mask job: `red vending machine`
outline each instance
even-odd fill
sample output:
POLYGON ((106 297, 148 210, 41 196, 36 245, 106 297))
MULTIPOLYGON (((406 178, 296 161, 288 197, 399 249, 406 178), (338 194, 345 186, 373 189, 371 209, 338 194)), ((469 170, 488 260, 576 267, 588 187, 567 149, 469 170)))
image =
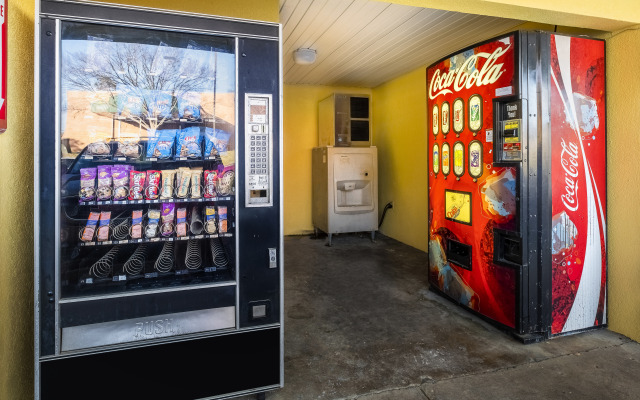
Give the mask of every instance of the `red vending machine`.
POLYGON ((518 31, 487 41, 443 59, 427 68, 427 111, 429 118, 429 280, 431 288, 516 335, 526 342, 606 325, 606 196, 605 41, 547 33, 518 31))

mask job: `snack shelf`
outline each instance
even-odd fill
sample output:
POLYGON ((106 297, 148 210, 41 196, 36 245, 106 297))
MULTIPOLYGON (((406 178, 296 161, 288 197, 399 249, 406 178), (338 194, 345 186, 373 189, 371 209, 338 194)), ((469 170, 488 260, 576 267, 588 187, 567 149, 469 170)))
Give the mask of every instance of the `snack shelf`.
POLYGON ((95 201, 79 202, 79 205, 84 206, 109 205, 122 205, 145 204, 179 203, 189 203, 212 202, 230 201, 234 199, 231 195, 226 197, 204 198, 183 198, 185 199, 177 198, 166 199, 146 200, 113 200, 95 201))
POLYGON ((82 155, 78 157, 82 160, 97 162, 107 162, 111 161, 118 162, 136 163, 147 162, 164 162, 187 161, 193 162, 212 161, 220 161, 221 159, 219 155, 195 157, 173 157, 165 158, 141 156, 136 158, 131 158, 110 155, 82 155))
POLYGON ((101 246, 125 244, 152 243, 156 242, 179 241, 185 241, 195 239, 204 239, 227 238, 233 237, 233 233, 221 233, 219 234, 208 234, 192 235, 180 237, 162 237, 148 238, 136 239, 118 240, 79 242, 79 246, 85 247, 90 246, 101 246))

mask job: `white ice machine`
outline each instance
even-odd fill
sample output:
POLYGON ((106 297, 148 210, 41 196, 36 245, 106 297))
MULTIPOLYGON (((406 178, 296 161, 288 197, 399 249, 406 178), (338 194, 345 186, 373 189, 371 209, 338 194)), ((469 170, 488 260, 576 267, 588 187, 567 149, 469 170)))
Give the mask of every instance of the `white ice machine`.
POLYGON ((371 240, 374 240, 377 228, 378 210, 378 181, 377 150, 376 146, 368 147, 327 147, 314 147, 312 160, 313 164, 313 202, 312 218, 315 234, 319 230, 327 233, 330 246, 332 242, 332 234, 339 233, 371 231, 371 240))

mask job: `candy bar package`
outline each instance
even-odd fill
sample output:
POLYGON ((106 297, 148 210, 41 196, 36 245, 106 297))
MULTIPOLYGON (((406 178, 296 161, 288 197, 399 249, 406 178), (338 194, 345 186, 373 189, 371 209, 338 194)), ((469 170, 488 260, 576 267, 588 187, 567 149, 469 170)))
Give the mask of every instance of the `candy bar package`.
POLYGON ((191 198, 202 198, 202 175, 203 171, 202 168, 195 168, 191 170, 191 198))
POLYGON ((204 170, 204 198, 216 198, 216 191, 217 171, 213 170, 204 170))
POLYGON ((185 198, 188 197, 191 180, 192 171, 188 168, 180 168, 178 171, 176 197, 181 198, 185 198))
POLYGON ((161 159, 171 158, 173 146, 176 138, 176 129, 164 129, 166 130, 149 131, 149 136, 146 155, 148 157, 153 157, 161 159))
POLYGON ((214 206, 209 205, 205 207, 205 219, 204 230, 209 234, 213 234, 217 233, 216 215, 216 211, 214 206))
POLYGON ((114 155, 116 157, 125 157, 135 159, 139 158, 141 153, 141 148, 137 140, 128 140, 124 141, 120 141, 118 142, 116 151, 114 155))
POLYGON ((100 213, 96 212, 91 212, 88 219, 85 227, 82 232, 81 240, 87 242, 92 241, 94 236, 97 224, 100 217, 100 213))
POLYGON ((200 127, 194 126, 196 127, 190 127, 180 130, 178 137, 176 149, 176 156, 179 157, 198 158, 202 156, 201 147, 202 137, 200 127))
POLYGON ((174 188, 174 179, 176 175, 176 170, 163 170, 159 172, 161 172, 162 180, 162 186, 160 195, 160 199, 169 199, 173 198, 174 188))
POLYGON ((126 200, 129 194, 129 165, 115 165, 111 167, 111 171, 113 182, 113 200, 118 201, 126 200))
POLYGON ((109 165, 101 165, 97 167, 98 182, 97 189, 97 200, 107 200, 111 199, 113 193, 112 184, 112 167, 109 165))
POLYGON ((163 203, 162 207, 161 226, 161 235, 166 237, 171 235, 174 229, 175 209, 175 203, 163 203))
POLYGON ((97 141, 92 143, 87 146, 87 151, 88 155, 97 156, 102 157, 110 155, 111 151, 111 149, 109 145, 105 142, 101 141, 97 141))
POLYGON ((147 170, 146 173, 146 181, 145 198, 148 200, 153 200, 158 199, 160 193, 161 171, 153 170, 147 170))
POLYGON ((104 211, 100 213, 100 219, 98 228, 97 241, 107 241, 109 238, 110 221, 111 211, 104 211))
POLYGON ((80 186, 79 197, 80 201, 90 201, 96 199, 96 184, 97 168, 81 168, 80 171, 80 186))
POLYGON ((228 228, 227 223, 227 207, 225 206, 221 206, 219 207, 218 208, 218 228, 220 233, 226 233, 228 228))
POLYGON ((132 221, 131 232, 130 234, 132 239, 138 239, 142 238, 142 220, 143 214, 142 210, 135 210, 133 211, 132 212, 132 221))
POLYGON ((219 166, 218 171, 218 180, 216 184, 216 189, 219 196, 228 196, 233 194, 235 190, 235 175, 234 166, 230 166, 226 167, 219 166))
POLYGON ((220 129, 207 127, 205 130, 204 139, 205 137, 205 156, 210 156, 216 153, 211 154, 215 148, 217 153, 222 153, 227 152, 228 148, 229 141, 231 133, 225 131, 220 129))
POLYGON ((179 118, 183 119, 192 120, 198 120, 200 117, 200 95, 196 92, 187 92, 178 98, 178 106, 179 118))
POLYGON ((145 236, 148 238, 153 238, 157 236, 158 232, 159 223, 160 223, 161 214, 160 210, 148 210, 148 221, 145 230, 145 236))
POLYGON ((140 200, 144 199, 145 182, 146 178, 146 173, 138 171, 132 170, 129 171, 130 175, 130 187, 128 199, 131 200, 140 200))
POLYGON ((177 218, 176 231, 176 235, 179 237, 183 237, 187 236, 187 224, 186 220, 187 214, 187 209, 185 208, 178 208, 176 211, 177 218))

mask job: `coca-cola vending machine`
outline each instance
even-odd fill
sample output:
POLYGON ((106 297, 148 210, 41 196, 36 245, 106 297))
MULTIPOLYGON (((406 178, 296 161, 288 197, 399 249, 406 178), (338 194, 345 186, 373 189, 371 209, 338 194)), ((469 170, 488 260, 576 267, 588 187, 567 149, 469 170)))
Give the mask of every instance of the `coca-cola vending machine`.
POLYGON ((546 33, 518 31, 479 44, 445 58, 427 68, 427 111, 429 118, 429 280, 431 288, 529 342, 606 325, 606 200, 605 43, 600 40, 546 33))

